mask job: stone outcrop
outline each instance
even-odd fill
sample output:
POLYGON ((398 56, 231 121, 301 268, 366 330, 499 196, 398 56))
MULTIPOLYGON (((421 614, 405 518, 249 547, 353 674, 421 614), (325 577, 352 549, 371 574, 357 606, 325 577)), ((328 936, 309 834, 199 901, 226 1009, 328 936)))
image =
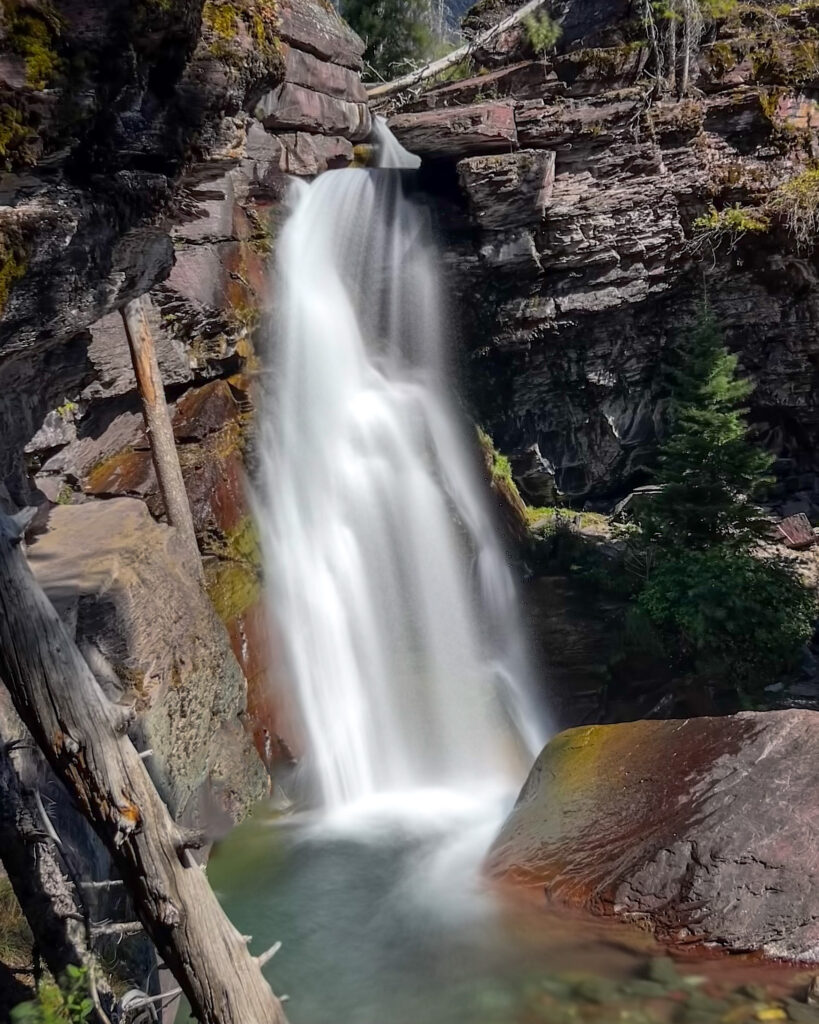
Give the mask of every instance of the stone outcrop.
MULTIPOLYGON (((404 95, 392 103, 390 122, 399 140, 425 157, 423 176, 447 243, 447 264, 470 352, 471 395, 475 411, 502 450, 513 455, 538 447, 545 468, 539 490, 555 489, 573 503, 603 508, 645 480, 665 424, 665 360, 705 296, 756 387, 750 406, 754 428, 777 457, 777 501, 781 512, 819 515, 815 362, 819 344, 817 259, 812 241, 800 245, 780 212, 765 213, 783 188, 810 169, 818 149, 814 57, 819 24, 812 7, 726 5, 726 16, 708 24, 691 62, 688 92, 680 97, 681 66, 675 79, 667 65, 658 89, 656 59, 647 36, 641 4, 624 0, 562 0, 549 8, 564 30, 555 53, 538 58, 521 27, 474 54, 463 79, 404 95), (761 230, 731 232, 720 213, 737 207, 763 217, 761 230), (518 160, 533 152, 554 163, 554 181, 520 175, 518 160), (716 217, 716 230, 708 231, 707 216, 716 217)), ((466 29, 476 34, 514 6, 484 2, 467 17, 466 29)))
POLYGON ((758 951, 772 958, 819 962, 816 831, 817 816, 814 763, 819 743, 819 713, 794 710, 678 721, 645 721, 570 730, 555 737, 540 755, 487 860, 489 874, 513 883, 542 888, 548 899, 649 924, 665 940, 737 951, 758 951))
POLYGON ((130 298, 153 289, 154 323, 170 384, 206 379, 238 368, 259 315, 269 302, 266 261, 277 226, 288 174, 312 174, 353 160, 353 141, 369 132, 369 114, 358 75, 364 46, 328 5, 312 0, 287 0, 278 8, 267 0, 187 0, 123 2, 61 0, 47 7, 25 0, 5 8, 0 25, 0 153, 6 168, 0 182, 0 392, 0 481, 14 503, 30 501, 30 443, 50 412, 73 403, 80 419, 89 402, 131 389, 124 335, 113 312, 130 298), (32 63, 27 31, 44 45, 38 64, 32 63), (257 109, 281 131, 268 131, 256 116, 257 109))
POLYGON ((250 804, 267 793, 268 779, 261 763, 252 753, 242 722, 247 706, 246 682, 230 650, 228 636, 211 605, 180 560, 173 529, 154 521, 144 503, 126 497, 52 509, 47 529, 29 548, 29 561, 36 578, 66 622, 107 695, 114 702, 132 705, 138 714, 131 733, 138 748, 154 751, 147 763, 153 779, 175 817, 212 827, 206 816, 220 805, 237 821, 250 804))

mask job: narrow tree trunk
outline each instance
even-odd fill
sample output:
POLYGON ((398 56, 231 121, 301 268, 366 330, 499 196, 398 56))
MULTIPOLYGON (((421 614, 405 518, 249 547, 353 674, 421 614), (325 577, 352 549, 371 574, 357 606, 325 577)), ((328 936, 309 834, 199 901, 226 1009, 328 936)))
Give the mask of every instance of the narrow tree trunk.
POLYGON ((545 0, 530 0, 525 5, 471 42, 453 51, 444 57, 414 71, 389 82, 376 85, 368 89, 369 100, 377 100, 410 88, 458 64, 472 53, 520 22, 527 16, 533 13, 544 4, 545 0))
POLYGON ((667 76, 666 80, 669 91, 673 92, 676 86, 677 44, 677 19, 673 17, 668 20, 667 33, 666 60, 667 68, 667 76))
POLYGON ((59 977, 69 965, 80 966, 87 962, 89 952, 74 885, 65 870, 53 841, 45 833, 33 793, 25 786, 13 762, 14 752, 20 743, 32 741, 14 712, 7 714, 0 697, 0 856, 17 899, 32 931, 38 952, 54 976, 59 977))
POLYGON ((684 0, 683 5, 682 61, 679 85, 679 96, 684 97, 688 91, 689 83, 692 42, 692 29, 693 13, 691 0, 684 0))
POLYGON ((173 822, 127 734, 129 709, 109 703, 66 629, 29 570, 20 546, 20 523, 9 517, 0 515, 0 672, 19 714, 56 773, 101 838, 126 885, 144 927, 184 991, 197 1018, 204 1024, 285 1024, 284 1012, 260 971, 266 957, 251 957, 246 942, 222 912, 202 869, 194 861, 189 849, 199 843, 173 822))
POLYGON ((190 506, 185 488, 152 335, 146 317, 142 298, 128 302, 122 310, 122 315, 131 353, 137 386, 143 405, 144 415, 159 486, 169 523, 176 528, 192 570, 201 581, 203 577, 202 568, 190 506))

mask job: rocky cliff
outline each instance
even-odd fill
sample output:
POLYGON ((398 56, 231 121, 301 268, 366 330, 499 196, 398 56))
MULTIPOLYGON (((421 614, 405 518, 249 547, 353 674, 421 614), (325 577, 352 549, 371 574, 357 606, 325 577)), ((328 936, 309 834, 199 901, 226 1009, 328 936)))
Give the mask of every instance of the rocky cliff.
MULTIPOLYGON (((554 53, 538 57, 526 26, 513 30, 456 70, 455 78, 392 102, 391 126, 402 142, 425 157, 427 189, 435 196, 468 352, 468 374, 474 408, 512 462, 525 495, 537 504, 550 504, 556 490, 574 504, 601 508, 643 482, 664 422, 664 363, 682 328, 706 299, 757 386, 750 408, 754 427, 778 458, 776 500, 784 511, 817 514, 817 265, 813 236, 819 199, 817 158, 819 18, 814 4, 733 3, 699 6, 706 17, 692 31, 690 60, 683 53, 684 26, 672 3, 666 12, 627 0, 573 0, 549 5, 563 31, 554 53)), ((472 33, 497 20, 512 7, 484 1, 465 20, 472 33)))

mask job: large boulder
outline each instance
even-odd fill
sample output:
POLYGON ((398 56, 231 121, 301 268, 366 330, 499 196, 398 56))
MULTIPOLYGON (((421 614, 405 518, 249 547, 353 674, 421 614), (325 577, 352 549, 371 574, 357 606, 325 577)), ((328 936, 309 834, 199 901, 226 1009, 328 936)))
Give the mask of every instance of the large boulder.
POLYGON ((554 738, 539 757, 513 810, 490 851, 486 869, 494 877, 545 890, 546 897, 597 912, 649 923, 663 939, 740 951, 757 951, 773 958, 819 962, 819 807, 816 766, 819 751, 819 714, 804 709, 677 721, 647 721, 572 729, 554 738))
POLYGON ((244 727, 248 688, 225 631, 204 592, 181 564, 176 531, 154 521, 144 503, 128 497, 53 508, 48 531, 29 548, 29 561, 34 574, 61 615, 110 699, 133 706, 137 714, 132 735, 138 747, 154 751, 146 764, 173 816, 219 830, 231 820, 239 820, 253 802, 267 794, 268 777, 244 727))

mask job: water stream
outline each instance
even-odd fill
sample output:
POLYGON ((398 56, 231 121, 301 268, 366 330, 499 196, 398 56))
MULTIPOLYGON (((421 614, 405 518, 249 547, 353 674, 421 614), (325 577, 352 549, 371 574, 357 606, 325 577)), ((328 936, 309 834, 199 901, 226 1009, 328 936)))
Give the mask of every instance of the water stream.
POLYGON ((277 292, 281 298, 273 349, 274 390, 263 416, 261 529, 273 609, 307 734, 304 768, 322 805, 331 809, 428 786, 470 791, 514 785, 546 735, 531 700, 513 582, 494 533, 474 448, 448 394, 450 373, 439 291, 440 274, 425 213, 405 196, 405 183, 418 161, 399 146, 382 123, 379 128, 381 158, 393 166, 327 172, 309 185, 299 184, 278 248, 277 292))
MULTIPOLYGON (((747 993, 741 965, 677 969, 641 931, 567 915, 492 890, 481 877, 481 861, 548 729, 532 698, 512 578, 495 535, 475 446, 453 403, 439 271, 427 217, 406 193, 416 162, 380 126, 382 169, 327 172, 309 185, 298 184, 278 249, 277 293, 281 301, 271 346, 272 386, 261 416, 262 485, 258 511, 272 608, 306 735, 305 752, 293 792, 297 812, 281 816, 262 810, 215 851, 208 873, 235 924, 260 950, 281 939, 284 947, 265 969, 276 992, 289 994, 287 1012, 292 1024, 509 1024, 631 1021, 635 1024, 751 1020, 770 992, 747 993)), ((773 976, 771 992, 791 991, 792 974, 773 976)))

